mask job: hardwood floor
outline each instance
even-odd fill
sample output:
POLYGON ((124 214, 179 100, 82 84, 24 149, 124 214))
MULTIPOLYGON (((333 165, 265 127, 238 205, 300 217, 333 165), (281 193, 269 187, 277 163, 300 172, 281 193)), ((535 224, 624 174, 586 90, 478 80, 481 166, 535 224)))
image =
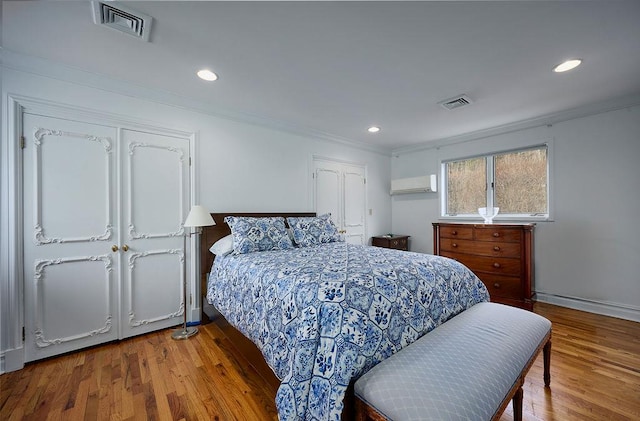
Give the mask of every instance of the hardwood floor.
MULTIPOLYGON (((633 322, 579 311, 537 302, 533 311, 548 318, 553 324, 551 367, 551 387, 544 389, 541 355, 527 375, 524 391, 523 420, 640 420, 640 323, 633 322)), ((503 415, 501 421, 512 420, 512 410, 510 405, 503 415)))
MULTIPOLYGON (((220 329, 212 323, 200 327, 200 333, 187 341, 172 341, 170 329, 26 365, 23 370, 0 376, 0 420, 277 420, 274 402, 275 387, 261 378, 253 368, 245 363, 220 329)), ((537 302, 534 311, 553 321, 553 342, 551 362, 551 388, 544 389, 541 355, 533 365, 524 384, 523 420, 640 420, 640 324, 537 302)), ((510 405, 499 420, 512 421, 512 411, 510 405)))

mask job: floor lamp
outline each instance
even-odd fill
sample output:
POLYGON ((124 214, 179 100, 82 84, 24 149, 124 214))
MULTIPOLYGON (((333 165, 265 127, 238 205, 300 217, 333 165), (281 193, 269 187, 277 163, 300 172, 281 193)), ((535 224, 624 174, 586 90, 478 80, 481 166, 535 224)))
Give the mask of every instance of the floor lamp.
MULTIPOLYGON (((204 207, 199 205, 195 205, 191 209, 184 223, 184 227, 189 229, 189 232, 183 236, 184 242, 184 252, 186 257, 187 236, 191 237, 191 227, 197 227, 196 234, 201 232, 202 227, 215 225, 215 223, 209 212, 204 207)), ((186 339, 198 333, 197 327, 193 326, 187 327, 187 284, 186 269, 187 261, 185 257, 183 268, 183 281, 184 319, 182 328, 174 331, 172 335, 172 339, 186 339)))

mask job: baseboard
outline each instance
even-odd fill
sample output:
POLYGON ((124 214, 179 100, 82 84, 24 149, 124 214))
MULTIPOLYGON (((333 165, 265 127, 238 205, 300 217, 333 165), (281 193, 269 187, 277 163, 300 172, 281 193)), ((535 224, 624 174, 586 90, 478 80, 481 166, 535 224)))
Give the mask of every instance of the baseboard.
POLYGON ((24 367, 24 353, 22 347, 17 349, 12 349, 4 351, 0 355, 0 374, 19 370, 24 367))
POLYGON ((638 322, 640 322, 640 308, 617 304, 615 303, 604 302, 573 297, 568 297, 537 292, 536 295, 538 301, 574 309, 618 318, 638 322))
POLYGON ((199 307, 192 307, 191 312, 191 316, 190 321, 193 323, 202 321, 201 320, 202 309, 199 307))

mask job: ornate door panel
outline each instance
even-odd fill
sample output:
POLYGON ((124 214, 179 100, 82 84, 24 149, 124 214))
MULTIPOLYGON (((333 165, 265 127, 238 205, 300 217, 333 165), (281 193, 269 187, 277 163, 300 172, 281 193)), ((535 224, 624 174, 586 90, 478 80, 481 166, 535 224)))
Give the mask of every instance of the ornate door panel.
POLYGON ((339 168, 332 168, 328 163, 325 165, 317 165, 315 172, 315 193, 316 211, 317 215, 322 215, 327 213, 331 213, 331 219, 340 230, 342 225, 341 198, 341 183, 342 175, 339 168))
POLYGON ((128 250, 122 254, 125 260, 122 287, 122 336, 127 337, 175 325, 181 322, 185 304, 182 292, 183 266, 185 262, 183 222, 187 213, 189 177, 189 142, 185 139, 130 130, 121 130, 122 213, 123 235, 128 250))
POLYGON ((364 167, 349 166, 344 168, 343 176, 344 204, 344 209, 343 228, 346 232, 345 234, 347 242, 355 244, 366 244, 365 227, 366 197, 364 167))
POLYGON ((111 246, 118 243, 115 216, 117 199, 116 192, 116 132, 114 128, 24 113, 23 124, 25 140, 23 181, 24 233, 25 361, 30 361, 117 339, 117 287, 119 255, 111 250, 111 246))
POLYGON ((24 112, 23 123, 26 145, 23 162, 25 335, 25 361, 31 361, 98 344, 180 324, 186 302, 181 289, 185 260, 183 223, 189 201, 189 139, 73 121, 24 112))

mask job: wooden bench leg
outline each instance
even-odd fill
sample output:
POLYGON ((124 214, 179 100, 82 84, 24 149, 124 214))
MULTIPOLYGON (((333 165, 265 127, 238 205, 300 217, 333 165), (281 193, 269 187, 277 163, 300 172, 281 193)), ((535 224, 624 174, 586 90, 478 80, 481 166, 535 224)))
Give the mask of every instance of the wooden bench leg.
POLYGON ((512 400, 513 404, 513 415, 514 421, 522 421, 522 415, 523 407, 522 409, 523 401, 523 390, 520 386, 514 395, 512 400))
MULTIPOLYGON (((376 410, 369 406, 360 399, 354 396, 355 403, 355 407, 356 411, 355 421, 387 421, 387 418, 380 414, 376 410)), ((343 420, 352 418, 345 418, 343 413, 343 420)))
POLYGON ((551 346, 551 341, 550 338, 544 346, 543 350, 544 370, 544 379, 545 387, 549 387, 551 378, 550 373, 550 368, 551 346))
POLYGON ((366 406, 360 399, 356 398, 354 398, 355 403, 356 415, 355 421, 366 421, 367 416, 366 414, 367 410, 366 406))

